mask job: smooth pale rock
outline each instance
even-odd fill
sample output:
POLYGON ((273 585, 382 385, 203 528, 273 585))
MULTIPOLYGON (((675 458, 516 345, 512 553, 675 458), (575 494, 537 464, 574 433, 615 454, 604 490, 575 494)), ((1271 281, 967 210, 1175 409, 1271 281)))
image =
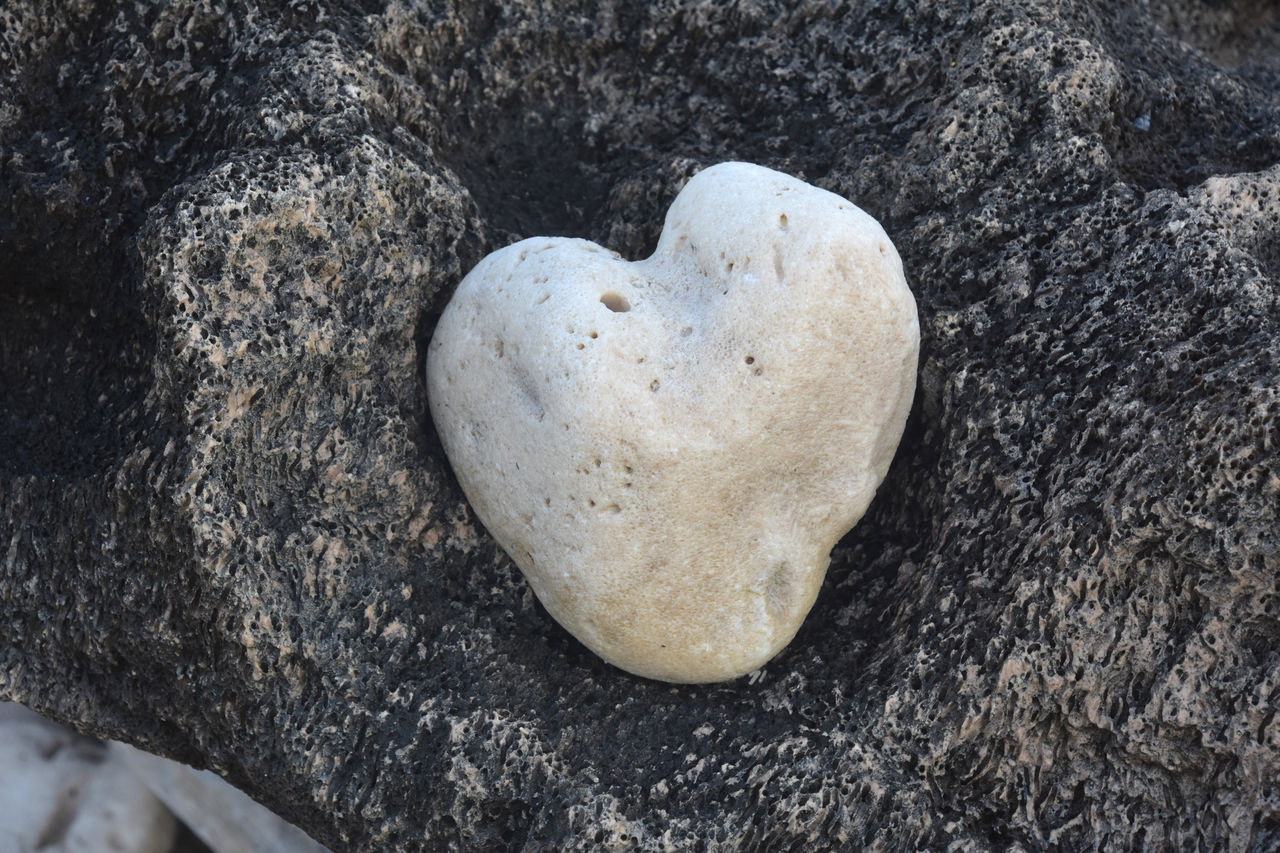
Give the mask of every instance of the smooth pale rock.
POLYGON ((654 256, 632 264, 586 240, 555 238, 528 239, 487 256, 463 279, 434 332, 427 367, 431 411, 449 459, 478 517, 524 573, 533 590, 554 618, 602 658, 635 674, 677 682, 721 681, 757 669, 790 641, 815 600, 834 544, 862 516, 890 464, 913 398, 919 337, 915 306, 893 244, 875 219, 840 197, 760 166, 727 162, 698 173, 673 201, 654 256))
POLYGON ((169 810, 119 762, 105 745, 61 727, 14 703, 0 703, 0 810, 0 853, 35 851, 43 853, 167 853, 172 849, 178 825, 169 810))
POLYGON ((175 761, 147 753, 122 743, 111 743, 112 753, 155 793, 213 853, 329 853, 326 848, 209 770, 198 770, 175 761))

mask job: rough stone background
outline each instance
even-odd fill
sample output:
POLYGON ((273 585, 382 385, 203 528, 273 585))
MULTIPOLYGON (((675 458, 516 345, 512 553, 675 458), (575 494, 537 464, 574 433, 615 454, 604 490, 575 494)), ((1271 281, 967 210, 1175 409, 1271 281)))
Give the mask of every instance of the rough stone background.
POLYGON ((337 850, 1277 849, 1280 841, 1280 7, 1266 0, 917 0, 723 3, 700 0, 462 3, 5 0, 0 18, 0 695, 97 734, 215 769, 337 850), (898 459, 868 517, 839 546, 817 607, 791 647, 752 678, 714 687, 677 687, 635 679, 600 662, 552 623, 468 511, 425 416, 423 345, 458 279, 484 252, 533 233, 586 235, 636 258, 654 245, 666 204, 697 169, 730 158, 759 161, 845 195, 882 220, 903 255, 925 330, 918 398, 898 459))

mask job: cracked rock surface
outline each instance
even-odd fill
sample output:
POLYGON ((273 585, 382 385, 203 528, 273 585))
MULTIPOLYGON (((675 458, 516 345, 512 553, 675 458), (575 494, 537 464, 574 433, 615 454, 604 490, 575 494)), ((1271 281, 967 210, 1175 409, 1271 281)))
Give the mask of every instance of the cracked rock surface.
POLYGON ((216 771, 335 850, 682 849, 1273 849, 1280 845, 1280 36, 1280 10, 1263 0, 771 2, 344 3, 177 0, 167 3, 11 0, 0 9, 0 617, 0 699, 14 699, 98 737, 119 739, 216 771), (789 648, 752 677, 713 687, 660 685, 611 669, 557 627, 468 510, 426 417, 423 347, 453 287, 483 253, 535 233, 590 238, 635 259, 651 251, 669 200, 696 170, 727 159, 761 162, 849 198, 881 221, 899 249, 921 312, 920 388, 897 459, 867 516, 839 546, 814 610, 789 648))

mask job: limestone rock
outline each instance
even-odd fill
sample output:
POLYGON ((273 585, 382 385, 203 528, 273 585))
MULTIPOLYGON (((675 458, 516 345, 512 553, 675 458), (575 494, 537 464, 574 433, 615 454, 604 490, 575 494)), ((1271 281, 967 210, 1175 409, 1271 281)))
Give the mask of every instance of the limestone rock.
POLYGON ((897 253, 878 223, 846 200, 774 171, 745 163, 724 163, 701 172, 675 197, 655 254, 631 264, 585 240, 532 238, 490 254, 463 280, 436 327, 427 362, 430 407, 450 462, 480 519, 518 565, 549 612, 594 652, 632 673, 675 682, 714 682, 745 674, 769 660, 793 637, 818 592, 834 545, 863 514, 891 461, 912 401, 919 337, 915 308, 897 253))

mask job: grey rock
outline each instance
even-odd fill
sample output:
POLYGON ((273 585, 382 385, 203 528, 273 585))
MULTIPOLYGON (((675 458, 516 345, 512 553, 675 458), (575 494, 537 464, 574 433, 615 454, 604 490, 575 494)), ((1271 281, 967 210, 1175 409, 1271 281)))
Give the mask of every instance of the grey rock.
POLYGON ((328 853, 327 849, 315 842, 298 829, 267 810, 208 770, 198 771, 185 765, 147 753, 117 742, 110 745, 111 751, 135 778, 140 780, 214 853, 328 853))
POLYGON ((165 4, 10 1, 0 11, 0 502, 0 693, 99 737, 117 738, 217 772, 334 849, 1272 849, 1280 845, 1280 295, 1280 16, 1265 2, 1118 4, 1082 0, 715 3, 407 4, 176 0, 165 4), (653 246, 668 201, 696 170, 727 158, 761 162, 848 197, 882 221, 903 256, 924 328, 919 394, 897 461, 866 519, 838 547, 819 602, 791 647, 751 678, 712 688, 653 684, 607 667, 556 627, 468 511, 424 415, 423 345, 453 286, 482 253, 532 233, 581 235, 637 258, 653 246))
POLYGON ((171 853, 178 827, 171 812, 102 742, 80 736, 14 703, 0 703, 0 849, 9 853, 171 853))

